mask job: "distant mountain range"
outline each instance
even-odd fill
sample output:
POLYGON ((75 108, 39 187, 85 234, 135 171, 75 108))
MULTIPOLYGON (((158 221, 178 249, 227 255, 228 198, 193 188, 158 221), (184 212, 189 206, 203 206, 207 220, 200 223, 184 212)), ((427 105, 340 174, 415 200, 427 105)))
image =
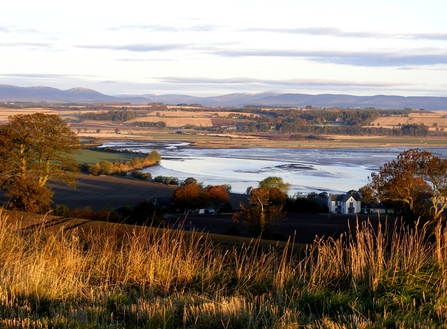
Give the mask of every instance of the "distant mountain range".
POLYGON ((64 90, 48 87, 20 87, 9 85, 0 85, 0 102, 28 102, 99 103, 105 103, 126 102, 134 104, 145 104, 154 102, 168 104, 200 104, 204 106, 229 107, 239 107, 248 105, 267 106, 290 106, 303 107, 309 105, 323 107, 371 107, 387 109, 420 108, 428 110, 447 110, 447 97, 401 96, 387 96, 383 95, 367 96, 357 96, 341 94, 322 94, 316 95, 293 93, 261 93, 253 94, 237 93, 211 97, 197 97, 177 94, 159 95, 146 94, 142 95, 124 95, 112 96, 103 94, 91 89, 81 88, 75 88, 64 90))

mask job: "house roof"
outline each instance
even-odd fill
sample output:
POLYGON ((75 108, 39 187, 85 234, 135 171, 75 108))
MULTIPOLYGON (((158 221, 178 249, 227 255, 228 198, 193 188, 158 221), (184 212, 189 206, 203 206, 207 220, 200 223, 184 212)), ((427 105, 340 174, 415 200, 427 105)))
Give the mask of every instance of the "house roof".
POLYGON ((349 194, 341 194, 339 195, 331 195, 331 200, 334 201, 343 202, 347 202, 351 197, 356 201, 360 201, 353 196, 349 194))

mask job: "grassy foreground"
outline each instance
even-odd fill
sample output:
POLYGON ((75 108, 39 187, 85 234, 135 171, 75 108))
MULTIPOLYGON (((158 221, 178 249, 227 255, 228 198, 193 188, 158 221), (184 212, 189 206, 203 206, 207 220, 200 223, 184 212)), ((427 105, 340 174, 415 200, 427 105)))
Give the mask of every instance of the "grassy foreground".
POLYGON ((433 244, 425 228, 417 230, 395 229, 386 234, 374 232, 369 225, 355 228, 353 234, 343 235, 340 240, 318 240, 300 255, 291 252, 293 244, 280 249, 260 247, 260 241, 232 247, 221 246, 204 234, 143 228, 115 231, 111 229, 85 230, 78 228, 48 229, 43 225, 31 230, 22 229, 17 223, 11 224, 7 212, 0 212, 0 328, 299 328, 441 328, 447 321, 447 282, 445 274, 447 267, 447 233, 438 227, 433 244))

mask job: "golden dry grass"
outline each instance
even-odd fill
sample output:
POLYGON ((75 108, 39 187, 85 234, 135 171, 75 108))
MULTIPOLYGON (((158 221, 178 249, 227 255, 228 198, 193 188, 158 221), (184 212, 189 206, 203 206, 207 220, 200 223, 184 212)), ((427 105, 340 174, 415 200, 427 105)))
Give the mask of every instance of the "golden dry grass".
POLYGON ((373 121, 374 126, 378 126, 387 128, 398 127, 398 125, 415 124, 423 124, 428 127, 432 131, 436 129, 434 126, 435 125, 439 128, 447 128, 447 112, 440 111, 432 112, 426 112, 423 111, 419 112, 411 113, 407 116, 394 116, 380 117, 373 121))
POLYGON ((308 246, 304 254, 292 254, 293 246, 262 248, 258 239, 236 248, 224 248, 214 243, 205 235, 197 232, 167 231, 144 227, 126 227, 108 224, 91 229, 75 227, 69 223, 57 227, 41 223, 27 229, 19 225, 19 218, 9 219, 7 213, 0 211, 0 327, 29 328, 171 328, 341 328, 445 328, 447 317, 447 282, 444 277, 447 266, 447 233, 438 226, 433 240, 426 226, 413 229, 400 228, 377 231, 367 224, 353 228, 354 235, 347 234, 338 239, 321 239, 308 246))
POLYGON ((42 108, 34 108, 18 109, 14 109, 4 108, 0 107, 0 122, 7 122, 9 117, 12 116, 20 114, 27 115, 25 114, 41 113, 52 114, 56 114, 57 111, 50 110, 42 108))

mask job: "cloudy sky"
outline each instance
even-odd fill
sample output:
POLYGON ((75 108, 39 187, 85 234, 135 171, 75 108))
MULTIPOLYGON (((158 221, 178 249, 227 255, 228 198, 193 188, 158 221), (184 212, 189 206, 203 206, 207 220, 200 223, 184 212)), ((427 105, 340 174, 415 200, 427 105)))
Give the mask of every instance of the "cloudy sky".
POLYGON ((4 0, 0 10, 0 83, 21 86, 47 86, 63 89, 78 87, 91 88, 106 94, 160 94, 175 93, 203 96, 219 95, 236 92, 289 92, 319 94, 328 93, 363 95, 381 94, 447 96, 447 0, 237 0, 215 1, 185 0, 130 0, 124 1, 80 0, 74 1, 22 0, 4 0))

